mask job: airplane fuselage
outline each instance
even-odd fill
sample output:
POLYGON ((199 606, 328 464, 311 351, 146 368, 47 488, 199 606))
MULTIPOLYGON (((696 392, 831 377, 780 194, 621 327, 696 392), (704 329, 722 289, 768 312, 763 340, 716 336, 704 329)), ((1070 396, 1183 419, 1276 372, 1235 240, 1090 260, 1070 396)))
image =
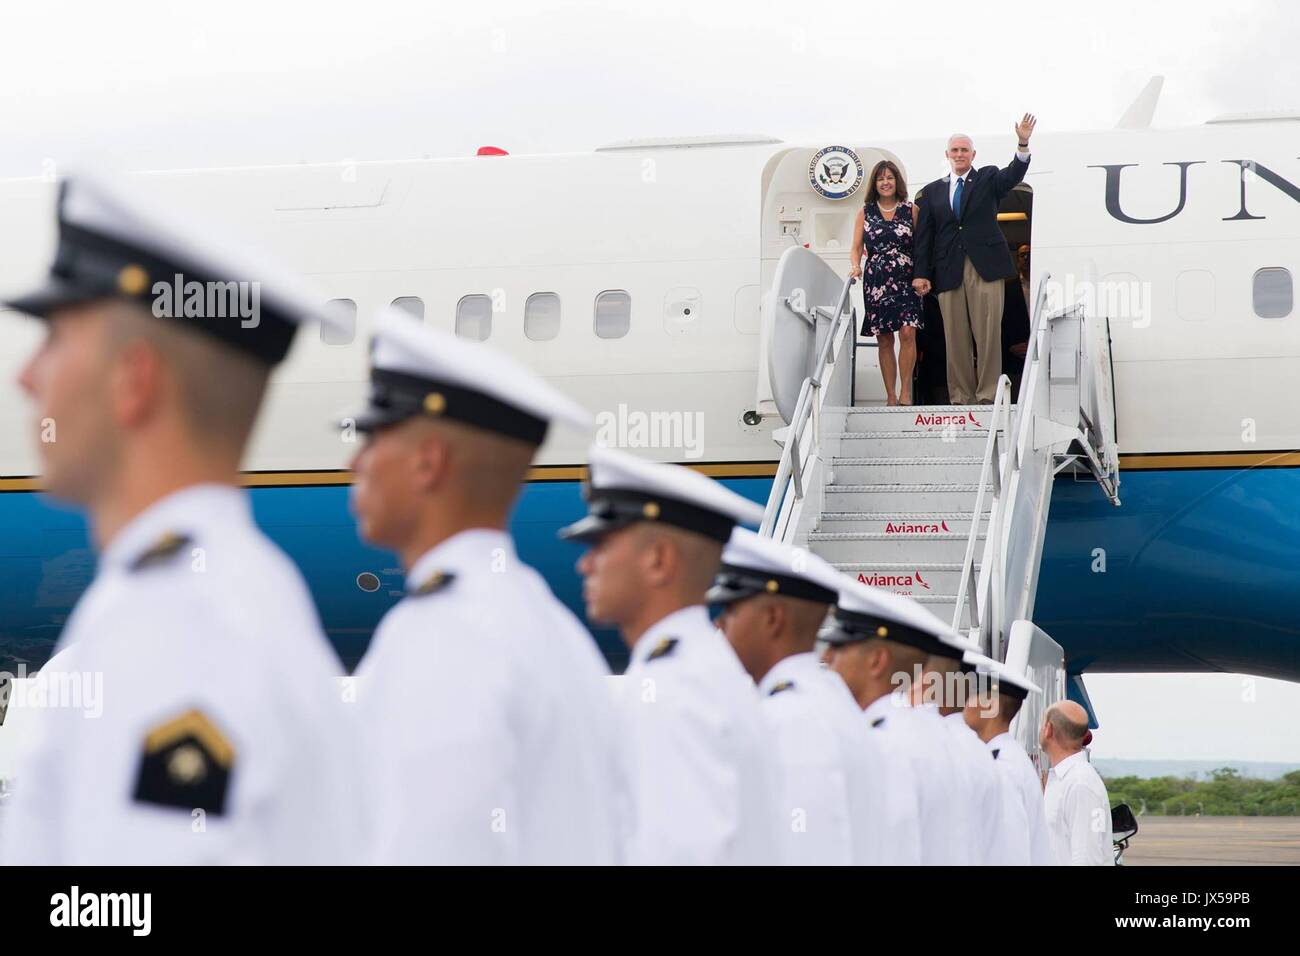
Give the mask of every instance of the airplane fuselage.
MULTIPOLYGON (((432 325, 481 339, 531 365, 594 412, 600 434, 643 454, 700 468, 756 500, 766 501, 779 454, 760 344, 761 301, 775 261, 791 242, 805 242, 843 274, 861 193, 831 201, 790 174, 818 149, 755 139, 721 145, 646 145, 578 154, 173 172, 143 174, 160 201, 200 205, 227 231, 246 237, 315 282, 344 319, 343 333, 305 330, 275 378, 244 469, 259 521, 302 567, 332 640, 351 664, 403 587, 397 559, 358 541, 347 506, 347 464, 357 446, 329 425, 365 392, 367 317, 391 302, 432 325)), ((1222 670, 1300 679, 1300 632, 1290 608, 1300 566, 1300 422, 1291 408, 1290 388, 1300 377, 1300 328, 1289 282, 1300 268, 1300 170, 1295 121, 1034 136, 1029 174, 1033 286, 1048 276, 1065 297, 1092 294, 1110 320, 1124 506, 1114 510, 1092 484, 1057 478, 1034 619, 1065 647, 1071 671, 1222 670)), ((38 323, 6 315, 0 372, 0 667, 43 662, 94 567, 83 520, 38 494, 39 460, 31 409, 14 384, 15 373, 42 333, 38 323)), ((543 449, 513 518, 522 557, 540 568, 562 599, 581 611, 575 547, 555 542, 554 530, 579 515, 584 439, 559 433, 543 449)), ((52 246, 52 182, 0 183, 5 287, 31 282, 45 269, 52 246)), ((849 143, 864 160, 897 157, 913 193, 943 173, 942 138, 931 141, 849 143)), ((977 165, 1007 163, 1015 145, 1009 135, 976 138, 977 165)), ((863 390, 875 386, 873 350, 860 349, 863 390)), ((597 633, 616 666, 623 650, 612 634, 597 633)))

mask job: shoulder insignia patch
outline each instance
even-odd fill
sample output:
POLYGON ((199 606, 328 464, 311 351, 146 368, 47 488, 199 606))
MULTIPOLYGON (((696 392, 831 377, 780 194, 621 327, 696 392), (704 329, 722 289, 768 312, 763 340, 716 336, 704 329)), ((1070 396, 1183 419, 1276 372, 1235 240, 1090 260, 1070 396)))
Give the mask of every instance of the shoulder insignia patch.
POLYGON ((439 570, 432 573, 413 589, 407 590, 406 595, 419 597, 433 594, 443 589, 455 579, 455 574, 439 570))
POLYGON ((160 537, 147 549, 134 559, 130 566, 132 571, 138 571, 165 563, 177 555, 186 545, 190 544, 192 540, 189 536, 172 532, 168 532, 160 537))
POLYGON ((201 809, 214 816, 224 816, 235 755, 234 748, 227 738, 207 716, 197 709, 192 709, 151 729, 145 738, 133 796, 136 802, 187 810, 201 809))
POLYGON ((661 640, 646 658, 647 663, 670 655, 679 642, 679 638, 669 637, 661 640))
POLYGON ((790 680, 785 680, 775 684, 768 693, 768 697, 773 696, 795 688, 795 683, 790 680))
POLYGON ((884 717, 878 717, 871 722, 871 726, 874 728, 878 728, 884 725, 886 718, 884 717))

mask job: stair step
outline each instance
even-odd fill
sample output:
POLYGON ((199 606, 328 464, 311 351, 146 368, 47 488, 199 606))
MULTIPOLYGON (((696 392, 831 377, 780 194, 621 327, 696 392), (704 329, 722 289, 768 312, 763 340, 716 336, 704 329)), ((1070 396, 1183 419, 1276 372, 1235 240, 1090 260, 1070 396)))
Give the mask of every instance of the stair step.
POLYGON ((992 406, 970 405, 963 406, 948 405, 944 406, 870 406, 836 407, 825 409, 824 413, 845 413, 845 431, 908 431, 913 432, 986 430, 993 417, 992 406))
MULTIPOLYGON (((916 511, 949 511, 973 508, 980 485, 972 482, 928 482, 916 483, 896 482, 829 484, 824 488, 826 511, 877 513, 901 510, 916 511)), ((985 504, 991 506, 991 495, 986 493, 985 504)))
MULTIPOLYGON (((812 551, 830 562, 856 561, 863 562, 950 562, 963 560, 968 542, 968 534, 895 534, 852 532, 817 532, 808 534, 809 547, 812 551)), ((978 538, 985 537, 982 528, 978 538)))
POLYGON ((833 484, 909 483, 918 484, 940 482, 978 482, 984 464, 981 457, 963 456, 956 457, 856 458, 838 457, 831 460, 830 479, 833 484))
MULTIPOLYGON (((962 564, 958 562, 866 562, 843 561, 831 563, 839 570, 863 583, 895 593, 928 594, 955 594, 962 581, 962 564)), ((976 562, 976 572, 980 568, 976 562)))
POLYGON ((920 432, 916 431, 881 431, 844 432, 830 437, 838 439, 840 453, 845 456, 862 457, 940 457, 977 456, 982 460, 989 432, 980 430, 920 432))
POLYGON ((816 532, 867 532, 887 535, 953 533, 967 535, 975 515, 969 511, 922 512, 823 512, 820 517, 816 532))
MULTIPOLYGON (((908 596, 924 606, 946 624, 950 624, 957 601, 955 584, 947 591, 939 590, 927 574, 924 579, 931 584, 931 589, 926 589, 918 585, 893 587, 883 587, 884 590, 908 596)), ((853 570, 843 565, 841 569, 850 576, 866 583, 873 579, 871 572, 853 570)), ((969 616, 968 610, 962 616, 968 620, 969 616)))

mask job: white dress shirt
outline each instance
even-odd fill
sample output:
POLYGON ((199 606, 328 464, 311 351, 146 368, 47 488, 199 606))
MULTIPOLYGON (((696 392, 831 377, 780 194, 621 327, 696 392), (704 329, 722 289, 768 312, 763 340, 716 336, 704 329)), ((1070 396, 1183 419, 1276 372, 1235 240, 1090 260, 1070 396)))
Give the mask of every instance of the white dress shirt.
POLYGON ((780 769, 781 780, 776 805, 784 862, 794 865, 879 865, 885 862, 886 795, 887 773, 880 735, 871 735, 853 698, 839 675, 823 667, 812 652, 792 655, 777 663, 759 683, 761 705, 780 769))
POLYGON ((916 738, 901 725, 911 717, 905 714, 895 719, 895 709, 903 709, 901 704, 896 705, 894 695, 885 695, 869 705, 862 712, 872 737, 880 742, 885 764, 886 822, 883 856, 887 865, 912 866, 921 865, 923 857, 923 813, 936 814, 939 810, 930 806, 931 787, 921 788, 917 778, 918 769, 924 769, 925 761, 912 753, 916 738))
POLYGON ((1000 776, 988 749, 966 722, 962 712, 958 711, 943 717, 945 727, 952 737, 967 771, 967 777, 971 791, 969 807, 973 810, 975 834, 975 863, 982 865, 1022 865, 1027 863, 1027 842, 1020 836, 1009 833, 1016 821, 1005 821, 1005 805, 1000 776))
POLYGON ((1104 783, 1094 767, 1090 764, 1084 751, 1079 751, 1052 767, 1048 774, 1044 798, 1047 825, 1059 865, 1094 866, 1114 866, 1114 858, 1109 799, 1104 783))
POLYGON ((233 486, 195 485, 156 502, 121 529, 101 555, 95 579, 76 606, 59 642, 59 657, 50 664, 67 680, 102 674, 102 706, 97 714, 74 706, 50 706, 35 714, 32 743, 18 766, 16 792, 5 815, 0 851, 9 863, 70 864, 312 864, 356 861, 361 813, 352 730, 336 683, 343 670, 323 636, 311 598, 296 568, 255 526, 246 494, 233 486), (196 711, 207 729, 187 744, 184 737, 162 750, 161 776, 145 780, 145 757, 157 760, 165 730, 182 724, 196 711), (225 798, 215 801, 208 790, 201 806, 181 803, 207 783, 225 798), (200 749, 219 758, 204 764, 200 749))
POLYGON ((373 860, 384 863, 493 864, 606 864, 618 862, 625 831, 626 800, 617 750, 616 716, 605 681, 608 672, 589 633, 551 593, 538 573, 518 560, 511 537, 500 530, 476 529, 459 533, 421 556, 408 575, 408 595, 384 617, 358 670, 358 701, 368 750, 366 785, 374 803, 373 860), (438 571, 454 577, 432 593, 413 594, 438 571))
POLYGON ((633 809, 633 829, 627 861, 634 864, 770 864, 779 861, 775 796, 779 775, 764 730, 757 689, 702 605, 693 605, 669 614, 646 631, 636 643, 620 689, 626 725, 625 751, 633 809))
POLYGON ((876 702, 865 711, 872 724, 882 716, 886 719, 875 729, 900 736, 902 748, 913 762, 914 777, 920 792, 921 865, 968 865, 979 862, 977 851, 979 847, 972 805, 973 793, 967 769, 953 735, 946 729, 937 708, 931 705, 909 706, 901 694, 895 693, 876 702))
POLYGON ((1032 866, 1058 865, 1047 828, 1042 787, 1037 773, 1030 758, 1014 736, 1008 732, 996 736, 987 743, 988 748, 997 755, 996 764, 1010 783, 1023 808, 1029 840, 1029 858, 1032 866))

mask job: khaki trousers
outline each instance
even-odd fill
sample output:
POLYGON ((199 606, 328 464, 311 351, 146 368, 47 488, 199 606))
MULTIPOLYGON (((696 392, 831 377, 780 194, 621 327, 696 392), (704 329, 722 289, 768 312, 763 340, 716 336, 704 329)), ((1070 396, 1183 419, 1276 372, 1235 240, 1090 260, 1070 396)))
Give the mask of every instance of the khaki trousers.
POLYGON ((959 288, 937 294, 943 318, 947 358, 947 378, 950 402, 956 404, 991 403, 995 397, 998 378, 1001 373, 1001 324, 1005 288, 1002 280, 988 281, 981 278, 967 257, 964 262, 963 283, 959 288), (978 359, 978 378, 975 370, 978 359))

